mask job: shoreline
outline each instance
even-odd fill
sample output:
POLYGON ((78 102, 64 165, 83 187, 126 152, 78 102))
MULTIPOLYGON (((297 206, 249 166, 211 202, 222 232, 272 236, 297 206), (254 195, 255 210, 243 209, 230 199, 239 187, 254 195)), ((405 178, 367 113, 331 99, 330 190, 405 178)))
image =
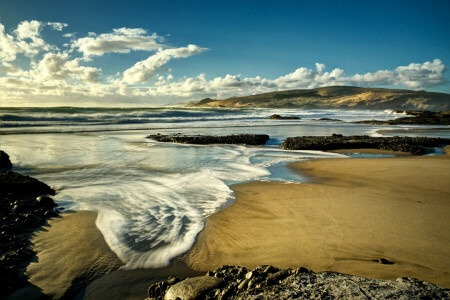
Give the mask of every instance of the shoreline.
POLYGON ((327 159, 293 163, 289 167, 313 180, 309 183, 295 184, 271 182, 250 182, 232 186, 236 196, 235 202, 229 207, 209 217, 203 231, 199 234, 193 248, 182 257, 192 269, 202 271, 212 270, 223 265, 238 265, 252 268, 264 264, 285 268, 305 267, 314 271, 333 271, 348 274, 383 279, 393 279, 406 276, 416 278, 450 288, 450 237, 445 228, 450 228, 450 222, 447 217, 450 210, 450 190, 447 185, 450 180, 450 165, 449 145, 445 155, 422 157, 410 156, 387 158, 354 158, 350 160, 327 159), (385 259, 394 264, 380 264, 379 259, 385 259))
MULTIPOLYGON (((367 184, 367 178, 352 175, 344 181, 335 178, 342 168, 342 164, 348 165, 348 161, 357 161, 361 169, 367 169, 369 161, 376 167, 381 161, 398 162, 406 160, 431 162, 445 168, 450 162, 450 154, 426 157, 408 156, 387 158, 319 159, 311 161, 291 163, 288 167, 313 180, 309 183, 251 182, 232 185, 237 198, 231 206, 214 214, 208 218, 204 229, 197 237, 193 247, 186 253, 174 259, 167 268, 154 269, 122 270, 120 261, 107 245, 95 224, 97 213, 90 211, 77 211, 73 213, 63 213, 61 217, 51 219, 32 239, 39 262, 32 262, 26 270, 31 284, 46 294, 57 298, 69 295, 79 299, 95 299, 106 296, 111 299, 141 299, 150 284, 175 276, 183 278, 201 275, 223 265, 238 265, 252 268, 265 264, 283 268, 305 267, 314 271, 333 271, 372 278, 389 279, 406 276, 413 277, 446 287, 450 287, 450 262, 445 255, 449 249, 450 239, 444 232, 450 224, 445 223, 440 232, 434 232, 446 236, 440 246, 447 250, 434 252, 431 259, 426 259, 430 240, 423 241, 411 235, 416 228, 410 229, 405 239, 412 244, 417 241, 422 252, 417 255, 403 245, 392 244, 393 250, 383 244, 384 240, 376 235, 374 231, 384 232, 383 218, 359 228, 355 227, 349 233, 339 227, 340 217, 319 210, 329 207, 338 211, 347 222, 346 226, 351 226, 352 221, 363 221, 365 214, 350 222, 339 205, 329 206, 330 193, 316 187, 327 186, 336 192, 331 200, 340 199, 339 196, 349 192, 354 193, 355 186, 367 184), (312 203, 297 203, 299 193, 306 195, 319 191, 323 199, 312 203), (328 166, 328 174, 314 169, 314 165, 328 166), (395 263, 392 265, 381 264, 374 261, 382 258, 395 263), (415 256, 426 260, 425 265, 413 260, 415 256), (367 238, 360 240, 361 234, 367 234, 367 238), (356 235, 345 237, 354 230, 356 235), (60 275, 60 268, 64 268, 63 276, 60 275), (75 261, 67 260, 68 256, 73 257, 75 261), (440 266, 435 262, 440 259, 440 266)), ((386 217, 391 215, 382 212, 396 207, 400 213, 402 207, 401 203, 385 203, 381 208, 373 203, 361 203, 357 205, 353 203, 340 203, 358 212, 369 210, 371 216, 373 211, 386 217)), ((401 212, 402 218, 412 218, 422 211, 424 205, 435 205, 430 201, 415 202, 409 198, 408 203, 415 207, 412 215, 407 211, 401 212)), ((440 218, 431 213, 423 222, 435 219, 445 220, 445 213, 449 211, 439 206, 432 210, 442 214, 440 218)), ((384 154, 399 154, 376 151, 364 150, 363 153, 384 154)), ((401 189, 395 193, 403 194, 403 189, 390 184, 389 189, 401 189)), ((354 151, 361 154, 361 148, 354 151)), ((340 152, 354 152, 347 149, 340 152)), ((421 230, 429 233, 426 228, 421 230)))

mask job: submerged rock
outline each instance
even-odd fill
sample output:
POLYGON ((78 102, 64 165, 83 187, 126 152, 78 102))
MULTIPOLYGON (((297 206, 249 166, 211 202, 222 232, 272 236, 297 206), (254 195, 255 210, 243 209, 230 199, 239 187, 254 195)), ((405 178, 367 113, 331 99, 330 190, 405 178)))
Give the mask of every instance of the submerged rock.
POLYGON ((350 149, 370 148, 384 150, 408 152, 418 155, 422 155, 427 152, 426 147, 436 147, 450 144, 450 139, 417 137, 381 137, 359 136, 343 136, 339 134, 334 134, 331 136, 301 136, 288 138, 282 143, 281 148, 288 150, 327 150, 350 149))
POLYGON ((189 144, 238 144, 257 145, 261 145, 266 143, 269 138, 269 135, 245 134, 236 135, 218 136, 197 135, 191 136, 183 135, 179 134, 165 135, 158 134, 156 135, 150 135, 146 137, 159 142, 167 142, 189 144))
POLYGON ((224 266, 213 271, 209 271, 206 276, 190 278, 180 282, 169 283, 171 279, 152 285, 149 290, 149 299, 285 299, 400 299, 448 299, 450 295, 449 290, 430 283, 411 278, 399 278, 395 280, 384 280, 367 278, 331 272, 314 273, 304 268, 282 270, 271 266, 260 266, 252 270, 242 267, 224 266), (159 293, 154 293, 153 286, 164 286, 164 289, 158 289, 159 293))
POLYGON ((5 152, 1 150, 0 151, 0 170, 7 170, 12 168, 12 164, 9 158, 9 155, 5 152))
POLYGON ((276 114, 269 116, 269 119, 284 120, 296 119, 300 119, 299 117, 295 116, 283 116, 276 114))

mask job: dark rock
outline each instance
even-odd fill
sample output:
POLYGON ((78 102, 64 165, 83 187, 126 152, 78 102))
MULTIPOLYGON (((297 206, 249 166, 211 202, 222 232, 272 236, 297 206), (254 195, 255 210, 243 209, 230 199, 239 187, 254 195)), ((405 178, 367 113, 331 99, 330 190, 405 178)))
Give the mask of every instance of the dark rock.
POLYGON ((299 117, 293 116, 283 116, 276 114, 269 116, 269 119, 283 120, 300 119, 299 117))
POLYGON ((9 158, 9 155, 5 152, 1 150, 0 151, 0 170, 7 170, 12 168, 12 164, 9 158))
POLYGON ((53 210, 49 210, 45 212, 44 215, 45 217, 50 218, 58 216, 58 213, 53 210))
POLYGON ((403 117, 392 120, 385 121, 373 120, 367 120, 355 122, 355 123, 373 125, 409 125, 413 124, 428 125, 450 125, 450 111, 442 111, 438 112, 426 111, 413 111, 394 111, 400 113, 407 113, 405 114, 415 116, 413 117, 403 117))
POLYGON ((58 214, 51 209, 56 205, 50 197, 40 196, 49 194, 54 195, 55 191, 45 184, 36 179, 10 171, 0 172, 0 217, 1 221, 0 238, 0 277, 3 285, 0 291, 0 298, 7 297, 7 295, 27 284, 27 278, 24 274, 26 266, 34 254, 29 240, 34 228, 44 225, 48 218, 58 214))
POLYGON ((325 118, 321 118, 317 120, 322 121, 338 122, 342 122, 343 121, 339 119, 325 118))
POLYGON ((53 208, 53 207, 57 206, 51 198, 46 196, 40 196, 36 198, 36 200, 39 204, 40 206, 45 207, 53 208))
POLYGON ((395 263, 384 258, 381 258, 377 260, 375 261, 381 264, 383 264, 390 265, 395 264, 395 263))
POLYGON ((288 150, 323 150, 352 149, 369 148, 394 151, 409 152, 418 155, 422 155, 426 153, 426 147, 436 147, 450 144, 450 139, 415 137, 381 137, 359 136, 349 136, 335 135, 326 137, 322 136, 301 136, 288 138, 282 143, 281 148, 288 150))
POLYGON ((0 172, 0 194, 6 195, 4 194, 12 193, 16 195, 27 196, 32 196, 37 197, 37 196, 49 194, 50 195, 55 195, 55 191, 47 185, 43 183, 38 180, 31 177, 10 171, 6 172, 0 172))
POLYGON ((202 135, 188 136, 179 134, 167 135, 156 134, 147 136, 149 138, 159 142, 170 142, 174 143, 195 144, 238 144, 257 145, 261 145, 266 143, 269 138, 269 135, 261 135, 243 134, 239 135, 217 136, 210 136, 202 135))

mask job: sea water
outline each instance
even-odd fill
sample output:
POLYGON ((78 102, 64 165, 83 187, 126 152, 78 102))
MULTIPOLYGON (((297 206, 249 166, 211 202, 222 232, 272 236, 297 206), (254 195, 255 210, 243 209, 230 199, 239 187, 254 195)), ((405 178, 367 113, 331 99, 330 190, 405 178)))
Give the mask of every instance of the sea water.
MULTIPOLYGON (((45 182, 57 190, 55 201, 66 209, 93 210, 99 212, 96 224, 110 247, 125 264, 125 268, 149 268, 166 266, 171 259, 189 250, 201 230, 207 217, 231 204, 235 197, 229 185, 256 180, 270 180, 303 183, 305 179, 284 166, 290 162, 318 158, 347 156, 319 151, 286 151, 278 148, 285 138, 298 135, 363 134, 375 135, 380 127, 350 123, 354 121, 370 119, 386 120, 400 116, 390 111, 364 111, 273 109, 202 109, 168 108, 63 108, 0 108, 0 148, 9 154, 17 172, 33 176, 45 182), (194 145, 159 143, 146 138, 147 134, 168 133, 221 135, 246 133, 251 134, 268 134, 271 138, 265 146, 227 145, 194 145), (269 120, 268 116, 274 114, 297 116, 299 120, 269 120), (320 118, 339 119, 343 121, 319 121, 320 118)), ((440 131, 433 134, 439 136, 446 135, 449 131, 440 131)), ((387 126, 382 129, 396 128, 387 126)))

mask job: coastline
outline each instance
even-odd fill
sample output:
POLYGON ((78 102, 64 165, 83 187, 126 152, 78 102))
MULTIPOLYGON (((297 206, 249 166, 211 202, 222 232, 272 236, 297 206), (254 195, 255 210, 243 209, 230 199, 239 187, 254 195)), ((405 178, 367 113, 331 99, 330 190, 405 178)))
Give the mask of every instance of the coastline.
MULTIPOLYGON (((312 183, 292 184, 273 182, 253 182, 233 185, 236 199, 231 206, 209 217, 204 230, 200 233, 194 246, 183 258, 192 269, 205 272, 223 265, 238 265, 252 268, 264 264, 285 268, 305 267, 316 271, 331 271, 381 279, 393 279, 406 276, 428 281, 446 287, 450 287, 450 235, 445 228, 450 228, 450 222, 447 217, 450 210, 450 187, 450 155, 446 154, 437 156, 415 157, 331 159, 294 163, 289 166, 294 170, 313 179, 312 183), (385 259, 394 264, 380 264, 379 259, 385 259)), ((449 152, 450 146, 444 149, 449 152)))
MULTIPOLYGON (((412 156, 380 158, 325 159, 293 163, 289 167, 314 181, 309 183, 253 182, 232 185, 237 199, 231 206, 210 216, 191 250, 173 261, 169 267, 158 269, 122 270, 120 261, 107 245, 95 224, 97 213, 89 211, 68 212, 50 220, 32 239, 38 259, 27 267, 27 273, 31 284, 53 298, 70 297, 77 299, 96 299, 103 296, 112 299, 141 299, 150 284, 175 276, 182 278, 198 276, 223 265, 238 265, 250 268, 265 264, 283 268, 305 267, 314 271, 331 271, 373 278, 390 279, 407 276, 425 280, 444 287, 450 287, 450 262, 447 254, 450 250, 450 238, 445 229, 450 227, 450 221, 446 220, 450 206, 442 195, 450 195, 450 191, 446 184, 449 180, 450 147, 446 146, 446 155, 422 157, 412 156), (405 183, 394 182, 415 176, 416 180, 405 183), (375 262, 382 258, 395 263, 391 265, 375 262), (428 189, 422 189, 425 181, 428 189)), ((20 295, 33 295, 23 290, 20 295)), ((372 153, 368 149, 362 153, 372 153)))

